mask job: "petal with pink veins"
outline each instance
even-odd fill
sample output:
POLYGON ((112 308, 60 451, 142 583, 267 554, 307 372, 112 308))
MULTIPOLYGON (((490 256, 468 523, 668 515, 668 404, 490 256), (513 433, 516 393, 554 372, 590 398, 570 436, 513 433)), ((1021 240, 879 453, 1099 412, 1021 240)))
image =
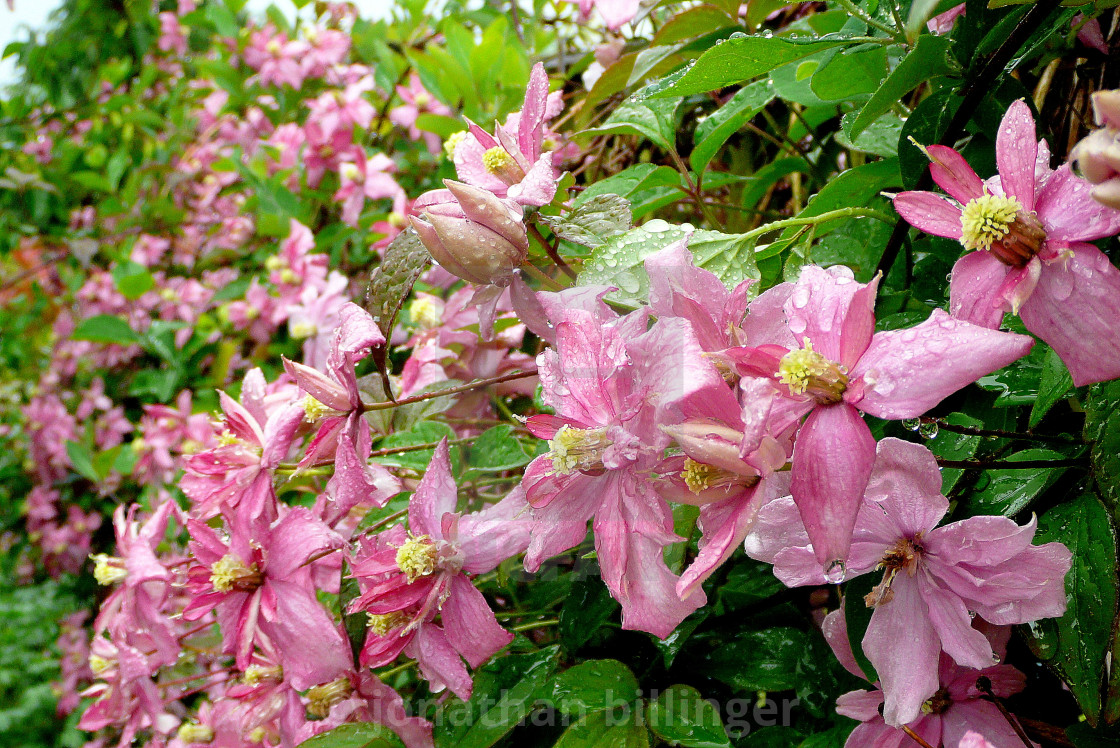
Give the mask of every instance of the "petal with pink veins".
POLYGON ((513 635, 500 625, 481 592, 462 573, 452 577, 450 595, 444 603, 440 614, 447 639, 472 667, 478 667, 501 649, 512 641, 513 635))
POLYGON ((951 196, 963 205, 985 193, 984 184, 960 153, 949 147, 940 145, 931 145, 926 147, 926 151, 931 160, 930 173, 935 182, 951 196))
POLYGON ((910 191, 897 194, 892 201, 896 211, 911 225, 928 234, 959 240, 962 236, 961 209, 939 194, 920 191, 910 191))
POLYGON ((1120 211, 1105 206, 1093 199, 1091 192, 1094 186, 1072 173, 1072 167, 1067 163, 1055 170, 1038 196, 1036 211, 1047 231, 1047 240, 1064 242, 1091 241, 1120 233, 1120 211))
POLYGON ((1005 194, 1017 199, 1027 213, 1035 210, 1035 169, 1038 146, 1035 133, 1035 122, 1029 106, 1021 99, 1011 104, 1004 115, 997 133, 996 142, 996 156, 998 171, 1005 194))
POLYGON ((1011 268, 987 252, 975 251, 963 255, 954 265, 950 282, 950 312, 953 317, 990 329, 998 329, 1008 305, 999 292, 1011 268))

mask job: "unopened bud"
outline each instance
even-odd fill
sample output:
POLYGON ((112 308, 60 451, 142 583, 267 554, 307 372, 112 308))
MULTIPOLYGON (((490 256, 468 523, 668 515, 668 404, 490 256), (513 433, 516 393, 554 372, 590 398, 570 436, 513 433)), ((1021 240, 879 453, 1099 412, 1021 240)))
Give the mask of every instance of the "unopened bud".
POLYGON ((1096 122, 1100 126, 1106 126, 1120 129, 1120 89, 1095 91, 1091 96, 1096 122))

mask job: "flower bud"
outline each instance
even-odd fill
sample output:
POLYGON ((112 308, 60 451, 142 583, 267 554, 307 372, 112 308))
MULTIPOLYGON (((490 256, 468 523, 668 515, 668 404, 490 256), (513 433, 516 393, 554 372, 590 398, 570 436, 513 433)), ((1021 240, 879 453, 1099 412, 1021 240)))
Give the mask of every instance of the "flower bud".
POLYGON ((1087 180, 1095 184, 1099 184, 1120 174, 1120 131, 1109 127, 1094 131, 1078 143, 1071 152, 1070 159, 1076 161, 1080 171, 1087 180))
POLYGON ((1120 128, 1120 89, 1113 90, 1102 90, 1093 93, 1091 97, 1097 125, 1115 128, 1120 128))
POLYGON ((434 191, 420 198, 418 206, 422 212, 420 218, 410 217, 413 228, 436 262, 448 271, 469 282, 480 285, 506 285, 512 279, 512 273, 526 258, 528 251, 527 231, 522 221, 522 208, 511 201, 499 198, 490 191, 445 179, 446 190, 434 191))

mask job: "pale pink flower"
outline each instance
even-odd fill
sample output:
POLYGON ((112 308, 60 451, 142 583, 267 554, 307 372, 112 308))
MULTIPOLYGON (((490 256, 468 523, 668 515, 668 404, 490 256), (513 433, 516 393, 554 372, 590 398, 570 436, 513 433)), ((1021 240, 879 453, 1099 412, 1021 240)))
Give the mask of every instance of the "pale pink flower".
POLYGON ((404 103, 390 110, 389 118, 392 123, 407 130, 409 138, 414 141, 423 139, 429 150, 435 153, 439 152, 441 145, 440 137, 434 133, 421 131, 417 125, 417 119, 422 114, 431 114, 448 117, 452 115, 452 110, 425 89, 418 75, 414 71, 409 78, 407 86, 400 85, 396 87, 396 92, 404 103))

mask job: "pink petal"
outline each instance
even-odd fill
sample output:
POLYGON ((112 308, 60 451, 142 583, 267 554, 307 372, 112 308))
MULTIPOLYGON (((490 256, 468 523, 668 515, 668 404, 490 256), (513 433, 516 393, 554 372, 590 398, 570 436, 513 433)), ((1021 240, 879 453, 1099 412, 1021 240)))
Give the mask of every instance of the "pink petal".
POLYGON ((1067 163, 1058 168, 1050 177, 1038 197, 1036 210, 1047 231, 1049 241, 1091 241, 1120 233, 1120 211, 1106 207, 1091 197, 1092 185, 1073 174, 1071 166, 1067 163))
POLYGON ((891 725, 908 724, 921 716, 921 704, 935 694, 939 687, 938 662, 942 645, 927 616, 914 579, 904 574, 897 574, 892 585, 893 598, 875 608, 862 643, 863 649, 879 677, 885 697, 883 717, 891 725))
POLYGON ((329 408, 343 412, 349 411, 351 407, 346 389, 340 384, 326 375, 313 368, 282 357, 282 362, 286 372, 293 378, 302 390, 329 408))
POLYGON ((743 541, 753 525, 760 507, 774 498, 788 494, 788 475, 777 474, 761 481, 751 489, 719 502, 700 507, 700 524, 703 532, 698 555, 681 577, 676 586, 677 595, 685 600, 721 565, 730 557, 743 541))
POLYGON ((923 545, 928 551, 956 564, 969 564, 975 566, 992 566, 1003 563, 1030 547, 1036 528, 1037 520, 1033 517, 1028 524, 1021 526, 1009 518, 1000 516, 974 516, 934 529, 926 535, 923 545))
POLYGON ((950 282, 950 312, 953 317, 990 329, 997 329, 1002 321, 1007 305, 1000 292, 1003 283, 1011 269, 987 252, 975 251, 963 255, 954 265, 950 282))
POLYGON ((787 324, 784 307, 795 287, 793 283, 782 283, 760 294, 748 307, 748 315, 741 326, 748 345, 755 346, 771 344, 781 346, 789 350, 800 346, 801 341, 792 334, 787 324))
POLYGON ((462 515, 459 524, 459 543, 465 558, 463 567, 464 571, 473 574, 487 573, 497 567, 501 562, 522 552, 528 548, 533 521, 523 488, 518 486, 499 502, 489 506, 479 512, 462 515))
POLYGON ((430 682, 433 693, 447 688, 463 701, 469 700, 473 683, 458 653, 448 640, 443 630, 433 624, 427 624, 420 627, 409 646, 405 650, 407 654, 416 658, 422 675, 430 682))
POLYGON ((445 514, 455 511, 457 504, 457 486, 451 472, 447 441, 444 437, 434 451, 433 457, 424 476, 421 480, 409 502, 409 529, 416 536, 427 535, 434 540, 443 539, 442 522, 445 514))
MULTIPOLYGON (((568 476, 553 476, 540 479, 550 491, 548 504, 533 510, 534 524, 530 543, 523 563, 528 572, 536 572, 544 561, 581 543, 587 535, 587 523, 599 505, 601 486, 605 480, 606 476, 590 477, 581 473, 568 476)), ((547 476, 551 468, 551 462, 547 455, 535 459, 526 472, 526 484, 530 479, 536 465, 547 476)), ((526 491, 531 501, 533 493, 533 486, 526 485, 526 491)))
POLYGON ((951 148, 939 145, 931 145, 926 147, 927 152, 931 159, 930 172, 934 181, 962 205, 984 194, 984 184, 960 153, 951 148))
POLYGON ((847 559, 856 518, 875 459, 875 439, 855 408, 843 403, 832 406, 816 408, 808 417, 800 431, 794 448, 791 490, 819 562, 826 566, 847 559))
POLYGON ((294 574, 312 558, 343 547, 345 543, 344 539, 311 513, 307 508, 298 506, 291 509, 274 525, 267 547, 267 571, 270 578, 286 579, 294 574))
POLYGON ((852 379, 864 378, 864 397, 857 404, 860 409, 874 416, 889 419, 911 418, 921 415, 949 395, 1027 354, 1034 342, 1027 336, 990 330, 953 318, 938 308, 928 320, 912 328, 877 333, 852 373, 852 379))
POLYGON ((1025 326, 1052 347, 1066 365, 1076 386, 1120 378, 1120 272, 1103 253, 1091 245, 1078 244, 1062 253, 1058 258, 1045 264, 1034 292, 1019 311, 1025 326))
POLYGON ((275 620, 269 621, 267 632, 281 654, 285 678, 299 691, 334 679, 352 669, 352 656, 348 645, 341 635, 335 622, 315 597, 314 591, 287 582, 269 581, 276 596, 275 620))
POLYGON ((1035 169, 1038 146, 1035 133, 1035 122, 1029 106, 1021 99, 1012 103, 1003 118, 996 137, 996 159, 1002 187, 1006 194, 1017 199, 1027 212, 1035 210, 1035 169))
POLYGON ((917 580, 919 591, 927 609, 930 622, 939 636, 942 649, 960 665, 977 669, 982 669, 993 664, 994 652, 986 637, 972 626, 968 608, 960 597, 935 585, 923 574, 919 573, 917 580))
POLYGON ((853 365, 870 341, 874 326, 874 300, 878 277, 868 284, 855 283, 850 270, 841 266, 825 270, 815 266, 806 266, 784 306, 790 332, 800 341, 807 337, 814 345, 814 349, 830 360, 848 366, 853 365))
POLYGON ((542 63, 537 62, 533 67, 526 90, 524 101, 518 122, 518 145, 523 154, 532 161, 539 156, 549 89, 549 80, 542 63))
POLYGON ((616 471, 605 476, 609 483, 601 494, 602 502, 594 522, 596 548, 603 579, 614 597, 622 606, 622 629, 645 631, 664 639, 691 613, 705 603, 705 594, 699 589, 683 601, 675 592, 678 577, 667 568, 663 556, 663 546, 682 540, 672 532, 672 518, 665 501, 651 491, 649 484, 630 474, 616 471))
POLYGON ((690 322, 703 349, 707 351, 717 351, 726 348, 728 343, 727 330, 720 327, 719 319, 712 312, 719 312, 726 304, 731 295, 718 277, 706 270, 694 266, 692 253, 686 248, 688 239, 684 238, 647 257, 645 267, 650 280, 649 301, 654 314, 660 318, 681 317, 690 322))
MULTIPOLYGON (((894 438, 885 438, 877 444, 877 458, 868 483, 865 496, 870 504, 881 506, 896 528, 898 535, 910 537, 931 531, 949 510, 949 502, 941 493, 942 477, 934 455, 925 446, 894 438)), ((863 513, 874 515, 873 506, 862 510, 859 525, 863 526, 863 513)))
POLYGON ((551 203, 556 194, 558 179, 558 174, 552 164, 552 153, 548 152, 541 155, 528 171, 522 181, 508 188, 506 195, 520 205, 538 207, 551 203))
POLYGON ((909 224, 929 234, 959 240, 962 234, 961 209, 940 195, 930 192, 910 191, 897 194, 892 201, 896 210, 909 224))
POLYGON ((995 705, 989 702, 977 699, 956 703, 943 716, 945 746, 953 745, 959 748, 1021 748, 1024 744, 995 705))
POLYGON ((639 9, 639 0, 595 0, 595 6, 609 29, 613 31, 617 31, 622 26, 630 21, 636 16, 639 9))
POLYGON ((500 625, 481 592, 461 573, 452 578, 450 595, 444 603, 441 613, 444 629, 447 639, 472 667, 476 668, 512 641, 513 635, 500 625))
MULTIPOLYGON (((852 650, 845 618, 843 608, 839 608, 826 615, 821 625, 822 632, 837 659, 844 668, 857 677, 867 679, 857 663, 852 650)), ((878 715, 878 705, 882 703, 881 693, 875 692, 873 711, 869 716, 861 717, 850 714, 845 714, 856 719, 870 719, 878 715)), ((869 692, 853 692, 847 696, 855 694, 865 694, 869 692)))

